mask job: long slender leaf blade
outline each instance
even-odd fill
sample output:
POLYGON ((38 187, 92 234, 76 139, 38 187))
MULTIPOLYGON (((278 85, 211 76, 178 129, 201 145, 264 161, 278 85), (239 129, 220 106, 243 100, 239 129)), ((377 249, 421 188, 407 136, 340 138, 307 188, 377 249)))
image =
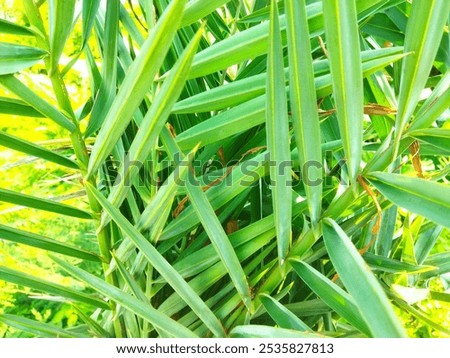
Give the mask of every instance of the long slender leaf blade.
POLYGON ((365 321, 362 317, 354 301, 350 295, 326 277, 309 265, 299 260, 291 260, 290 263, 294 270, 311 289, 313 291, 331 308, 356 328, 368 336, 370 336, 370 331, 365 321))
MULTIPOLYGON (((268 41, 269 27, 267 21, 252 27, 235 35, 218 42, 200 52, 195 58, 191 71, 190 78, 195 78, 215 72, 244 61, 258 57, 267 53, 268 45, 268 41)), ((307 5, 309 28, 311 32, 310 36, 313 37, 323 32, 323 18, 320 3, 315 2, 307 5)), ((357 4, 358 14, 360 14, 383 0, 356 0, 357 4)), ((285 15, 280 15, 280 27, 282 31, 283 44, 285 44, 286 34, 285 35, 286 22, 285 15)))
POLYGON ((362 69, 360 59, 360 50, 356 7, 355 1, 323 0, 323 8, 325 29, 327 40, 327 48, 329 53, 331 74, 333 83, 333 91, 341 136, 344 146, 344 151, 347 162, 347 166, 351 183, 356 184, 356 178, 359 172, 362 153, 362 127, 364 111, 364 101, 362 69))
POLYGON ((10 22, 3 19, 0 19, 0 33, 4 33, 9 34, 27 36, 32 36, 35 34, 29 28, 10 22))
POLYGON ((306 4, 304 0, 285 0, 289 58, 290 90, 290 100, 292 115, 292 121, 303 174, 303 181, 306 193, 312 225, 316 229, 321 212, 322 188, 322 151, 318 143, 321 143, 320 124, 317 109, 317 101, 314 78, 314 74, 309 37, 309 32, 307 19, 306 4))
POLYGON ((283 56, 279 20, 277 4, 276 0, 272 0, 271 7, 271 13, 269 31, 269 44, 267 65, 268 69, 267 83, 266 124, 267 145, 270 161, 270 176, 272 183, 272 202, 274 214, 277 237, 278 249, 278 255, 280 266, 284 266, 285 260, 291 244, 292 236, 291 226, 292 206, 292 189, 289 184, 291 181, 291 163, 289 137, 289 128, 287 112, 287 99, 285 94, 283 56))
POLYGON ((44 117, 42 113, 39 112, 32 107, 26 104, 24 101, 6 97, 0 97, 0 113, 7 114, 23 116, 34 117, 40 118, 44 117))
MULTIPOLYGON (((249 88, 249 83, 244 80, 236 81, 236 86, 229 85, 220 87, 231 87, 224 90, 225 94, 218 87, 205 93, 198 94, 200 102, 198 104, 190 102, 187 98, 189 106, 185 113, 191 113, 216 110, 228 107, 233 107, 214 116, 184 131, 177 136, 177 143, 183 149, 189 150, 200 142, 202 146, 217 142, 256 126, 260 124, 264 123, 265 115, 266 95, 260 95, 247 101, 244 100, 248 94, 246 87, 252 92, 252 87, 249 88), (214 97, 219 92, 223 97, 218 99, 223 103, 219 104, 214 97)), ((393 62, 400 60, 405 55, 401 54, 376 59, 363 63, 364 76, 368 76, 377 70, 381 69, 393 62)), ((315 84, 318 96, 325 96, 332 93, 332 85, 331 76, 328 74, 316 78, 315 84)), ((254 88, 254 94, 264 93, 266 85, 266 78, 262 77, 263 81, 254 88)), ((185 112, 180 110, 181 114, 185 112)))
POLYGON ((72 301, 85 303, 90 305, 108 310, 111 307, 104 301, 79 291, 57 284, 37 278, 19 271, 14 270, 6 267, 0 266, 0 279, 15 284, 28 287, 38 291, 51 294, 56 296, 60 296, 72 301))
POLYGON ((417 178, 408 177, 404 175, 375 172, 367 176, 368 180, 386 197, 397 205, 410 211, 428 218, 443 226, 450 227, 450 217, 448 214, 450 211, 450 187, 446 185, 417 178))
POLYGON ((174 0, 169 6, 159 20, 144 43, 138 56, 129 69, 116 97, 115 98, 107 114, 92 151, 88 169, 88 178, 95 173, 125 130, 131 119, 135 111, 144 97, 157 71, 164 60, 164 56, 169 49, 173 38, 175 36, 178 25, 181 19, 180 15, 183 11, 186 0, 174 0))
POLYGON ((444 149, 446 151, 450 151, 450 129, 438 128, 429 128, 427 129, 417 130, 409 132, 408 135, 434 146, 444 149))
POLYGON ((0 314, 0 322, 7 325, 39 337, 52 338, 88 338, 86 335, 80 334, 66 330, 54 325, 47 323, 36 321, 31 319, 10 314, 0 314))
POLYGON ((194 182, 195 178, 191 177, 186 183, 186 189, 195 211, 217 252, 221 260, 232 280, 242 300, 248 309, 251 310, 251 294, 247 279, 240 262, 222 226, 205 194, 199 184, 194 182))
POLYGON ((106 108, 110 108, 116 94, 118 58, 117 54, 119 35, 119 15, 120 1, 111 1, 107 3, 105 19, 105 27, 103 37, 103 53, 102 76, 102 82, 93 106, 89 123, 85 136, 88 137, 100 128, 107 114, 106 108))
POLYGON ((445 0, 432 0, 428 1, 412 1, 411 14, 407 26, 405 38, 405 51, 414 53, 410 56, 406 57, 403 62, 396 120, 396 145, 397 147, 404 127, 412 115, 416 107, 427 80, 442 37, 443 28, 448 18, 450 10, 450 2, 445 0), (417 29, 422 29, 418 33, 417 29))
POLYGON ((324 336, 304 331, 300 331, 281 328, 267 326, 257 325, 247 325, 245 326, 238 326, 232 329, 229 335, 233 338, 298 338, 324 338, 324 336))
POLYGON ((0 238, 6 240, 30 246, 57 253, 90 261, 101 262, 101 258, 96 254, 76 247, 65 243, 61 242, 33 233, 17 229, 3 225, 0 225, 0 238))
POLYGON ((20 81, 12 75, 4 75, 0 77, 0 84, 9 90, 31 106, 41 113, 46 117, 52 120, 59 125, 65 128, 71 132, 75 131, 75 125, 59 111, 27 87, 20 81))
POLYGON ((284 306, 279 302, 272 297, 263 293, 260 297, 261 302, 264 306, 266 310, 279 327, 289 329, 303 331, 312 331, 310 327, 307 325, 284 306))
POLYGON ((8 148, 52 162, 70 168, 74 169, 78 169, 78 165, 70 159, 49 150, 33 143, 17 137, 8 134, 0 130, 0 145, 8 148))
POLYGON ((6 202, 14 204, 51 212, 83 219, 91 219, 93 218, 91 214, 85 211, 70 206, 65 204, 60 203, 45 199, 43 199, 4 189, 0 188, 0 201, 6 202))
POLYGON ((216 336, 223 336, 224 332, 223 328, 218 320, 211 311, 209 307, 201 299, 189 285, 170 264, 142 234, 121 214, 119 210, 112 205, 97 189, 90 184, 86 183, 87 188, 92 195, 108 213, 125 234, 131 239, 155 268, 166 280, 180 296, 206 324, 216 336))
POLYGON ((50 31, 49 35, 50 39, 50 53, 51 73, 55 71, 64 48, 72 30, 72 24, 74 16, 76 0, 66 0, 62 1, 58 0, 48 0, 49 8, 49 27, 50 31))
MULTIPOLYGON (((150 109, 142 120, 139 130, 132 143, 128 153, 130 163, 143 163, 149 155, 157 142, 158 136, 166 122, 171 112, 173 106, 184 88, 192 61, 204 32, 203 28, 199 30, 174 66, 169 76, 156 96, 150 109)), ((119 171, 123 176, 119 185, 113 188, 108 199, 115 206, 120 205, 126 197, 129 187, 125 183, 133 182, 139 173, 139 168, 133 165, 126 167, 122 165, 119 171)))
POLYGON ((380 284, 371 272, 355 247, 343 230, 331 219, 325 219, 323 223, 323 236, 326 248, 332 262, 338 274, 360 311, 374 337, 404 337, 405 333, 391 306, 389 301, 380 284))
POLYGON ((100 0, 83 0, 82 9, 82 44, 81 48, 84 48, 89 38, 95 19, 100 3, 100 0))
POLYGON ((447 71, 443 77, 436 86, 431 94, 423 104, 419 110, 418 110, 407 129, 407 132, 409 132, 425 128, 430 127, 441 114, 450 107, 450 71, 447 71))
POLYGON ((126 293, 122 290, 85 271, 73 266, 62 260, 56 257, 51 258, 67 272, 72 276, 89 285, 94 289, 105 296, 108 297, 140 317, 146 320, 155 326, 164 330, 177 337, 192 338, 197 336, 191 331, 154 308, 149 303, 140 300, 126 293))
POLYGON ((0 75, 5 75, 14 73, 18 72, 35 64, 39 62, 44 57, 48 55, 48 53, 42 49, 21 45, 9 43, 4 43, 0 42, 0 75))
POLYGON ((187 5, 181 22, 180 27, 183 27, 191 24, 195 22, 209 14, 226 3, 231 0, 192 0, 194 1, 189 1, 188 5, 187 5))

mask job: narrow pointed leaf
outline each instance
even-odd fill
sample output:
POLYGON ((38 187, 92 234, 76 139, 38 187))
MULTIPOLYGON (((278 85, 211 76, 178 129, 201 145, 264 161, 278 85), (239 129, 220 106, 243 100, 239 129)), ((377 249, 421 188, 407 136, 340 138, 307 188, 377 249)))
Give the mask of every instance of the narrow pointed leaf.
POLYGON ((210 309, 173 267, 139 231, 122 215, 118 209, 111 205, 108 201, 98 190, 87 182, 87 188, 92 195, 108 213, 125 234, 130 238, 143 254, 155 268, 166 280, 180 296, 204 322, 216 336, 223 336, 225 332, 219 321, 214 315, 210 309))
POLYGON ((269 33, 268 58, 267 62, 268 72, 267 80, 266 125, 267 144, 270 161, 270 178, 272 182, 272 202, 274 214, 277 237, 278 249, 278 255, 280 266, 283 267, 289 250, 292 238, 291 226, 292 206, 292 189, 289 184, 291 181, 291 162, 289 136, 289 126, 287 112, 287 100, 285 92, 283 58, 280 29, 278 10, 276 0, 272 0, 269 33))
POLYGON ((450 151, 450 129, 434 128, 429 128, 427 129, 418 130, 409 132, 408 135, 415 138, 434 146, 441 148, 447 151, 450 151))
POLYGON ((31 90, 20 81, 12 75, 5 75, 0 77, 0 84, 9 90, 38 111, 43 115, 71 132, 75 130, 75 125, 59 111, 31 90))
POLYGON ((354 301, 350 295, 326 277, 309 265, 299 260, 292 260, 290 263, 294 270, 319 298, 331 308, 356 328, 368 336, 370 336, 370 331, 365 321, 362 317, 354 301))
POLYGON ((15 73, 32 66, 40 61, 44 57, 48 55, 48 53, 42 49, 10 43, 6 43, 0 42, 0 75, 5 75, 15 73))
POLYGON ((193 338, 197 336, 191 331, 154 308, 148 303, 140 300, 126 293, 122 290, 109 284, 97 277, 69 264, 61 259, 54 257, 52 257, 54 261, 72 276, 89 285, 94 289, 105 296, 108 297, 135 314, 151 323, 151 324, 164 330, 176 337, 185 338, 193 338))
POLYGON ((89 123, 85 136, 89 137, 100 128, 107 114, 107 109, 110 108, 116 94, 117 80, 118 54, 117 56, 119 35, 119 15, 120 1, 111 1, 107 3, 107 8, 105 18, 105 27, 103 35, 103 48, 102 81, 93 106, 89 123))
POLYGON ((35 117, 41 118, 44 117, 42 113, 39 112, 32 107, 26 104, 24 101, 6 97, 0 97, 0 113, 7 114, 22 116, 35 117))
POLYGON ((175 35, 186 0, 176 0, 171 3, 152 30, 141 48, 140 53, 129 69, 121 86, 110 108, 94 145, 89 163, 88 176, 92 176, 110 153, 129 123, 135 111, 143 99, 151 84, 157 71, 161 65, 175 35))
POLYGON ((193 0, 188 3, 184 12, 180 27, 183 27, 191 24, 195 22, 209 14, 226 3, 231 0, 193 0))
POLYGON ((0 314, 0 322, 7 325, 15 328, 19 330, 39 337, 50 338, 88 338, 87 336, 66 330, 54 325, 47 323, 36 321, 31 319, 10 314, 0 314))
MULTIPOLYGON (((179 109, 179 113, 193 113, 205 111, 211 111, 225 108, 230 106, 234 108, 222 112, 184 131, 177 136, 177 143, 183 149, 189 150, 200 142, 202 146, 222 140, 256 126, 264 122, 265 116, 266 95, 256 95, 260 93, 265 93, 266 89, 266 78, 263 74, 258 80, 257 85, 253 87, 256 81, 250 86, 249 81, 241 80, 231 84, 223 86, 217 88, 198 95, 199 99, 198 108, 196 103, 191 103, 189 97, 186 101, 188 107, 185 112, 179 109), (255 98, 245 101, 245 97, 249 95, 249 91, 254 91, 255 98), (219 93, 224 96, 217 101, 214 97, 219 93), (221 90, 221 87, 226 87, 231 86, 225 89, 221 90), (241 87, 237 82, 243 82, 241 87)), ((374 59, 363 64, 364 76, 368 76, 376 71, 385 67, 391 63, 399 60, 406 55, 400 54, 374 59)), ((328 74, 316 78, 315 83, 317 95, 322 97, 332 93, 332 85, 331 76, 328 74)))
POLYGON ((290 98, 293 125, 303 176, 303 181, 305 188, 312 225, 316 229, 321 212, 322 190, 322 151, 318 143, 321 143, 320 124, 317 109, 317 101, 314 78, 314 73, 312 60, 306 9, 306 4, 304 0, 285 0, 289 58, 290 98))
POLYGON ((450 8, 450 2, 446 0, 432 0, 428 1, 412 1, 411 14, 407 25, 405 41, 405 51, 414 53, 410 56, 406 57, 403 62, 396 120, 396 145, 398 145, 403 129, 413 113, 420 98, 421 93, 425 86, 442 37, 444 25, 448 19, 450 8), (418 33, 417 29, 422 29, 418 33))
MULTIPOLYGON (((248 101, 265 93, 266 89, 266 81, 267 73, 263 73, 257 75, 248 77, 199 93, 177 102, 173 108, 173 113, 191 113, 215 111, 235 106, 248 101)), ((363 65, 364 78, 369 75, 404 57, 406 54, 400 54, 402 47, 364 51, 360 54, 363 65)), ((313 63, 315 78, 315 90, 318 97, 323 97, 332 93, 331 78, 329 75, 329 65, 328 60, 321 60, 313 63), (326 71, 321 68, 326 66, 326 71)), ((285 69, 286 75, 289 69, 285 69)))
POLYGON ((95 20, 96 14, 100 4, 100 0, 83 0, 82 9, 82 49, 85 46, 89 38, 95 20))
POLYGON ((268 313, 280 328, 292 329, 302 331, 313 331, 307 325, 284 306, 276 300, 270 296, 263 293, 260 297, 261 302, 264 306, 268 313))
POLYGON ((10 22, 3 19, 0 19, 0 33, 4 33, 9 34, 27 36, 34 36, 34 33, 29 28, 10 22))
POLYGON ((418 178, 408 177, 403 175, 374 172, 366 177, 379 191, 391 201, 397 205, 419 215, 421 215, 439 224, 450 228, 450 186, 418 178))
POLYGON ((345 1, 335 0, 323 0, 324 20, 333 86, 333 92, 341 137, 343 141, 344 153, 346 158, 350 181, 354 184, 360 168, 362 149, 362 125, 364 110, 363 79, 360 58, 360 49, 356 8, 354 0, 345 1))
POLYGON ((90 305, 108 310, 110 307, 106 302, 92 296, 61 285, 46 281, 39 277, 34 277, 19 271, 14 270, 1 266, 0 267, 0 279, 12 283, 22 286, 28 287, 41 292, 63 297, 71 301, 85 303, 90 305))
POLYGON ((55 71, 63 51, 72 29, 72 25, 75 9, 76 0, 48 0, 49 9, 50 49, 51 68, 50 72, 55 71))
POLYGON ((0 202, 6 202, 14 204, 51 212, 83 219, 92 219, 92 215, 89 213, 79 209, 70 206, 65 204, 60 203, 45 199, 43 199, 4 189, 0 188, 0 202))
POLYGON ((70 168, 74 169, 78 169, 78 165, 70 159, 49 150, 45 148, 28 141, 16 137, 8 134, 4 132, 0 131, 0 146, 2 146, 39 158, 70 168))
POLYGON ((370 270, 351 241, 342 229, 332 219, 325 219, 323 225, 323 236, 326 248, 332 263, 348 291, 355 302, 366 322, 371 332, 374 337, 405 337, 405 333, 389 301, 380 284, 370 270))
MULTIPOLYGON (((200 52, 195 58, 191 71, 190 78, 195 78, 209 74, 223 69, 238 63, 266 54, 268 49, 269 24, 266 22, 259 24, 216 43, 200 52)), ((311 33, 310 36, 314 37, 323 32, 324 20, 322 14, 321 4, 317 2, 313 2, 307 6, 309 28, 311 33)), ((380 2, 383 0, 357 0, 358 15, 380 2)), ((283 46, 286 44, 286 22, 285 15, 280 15, 280 26, 282 33, 283 46)))
POLYGON ((238 326, 232 329, 229 335, 233 338, 292 338, 324 338, 324 336, 304 331, 293 330, 259 325, 247 325, 245 326, 238 326))
POLYGON ((430 127, 439 117, 443 113, 450 107, 450 71, 447 72, 436 86, 431 94, 416 113, 407 130, 408 132, 416 130, 430 127))
POLYGON ((224 230, 204 192, 198 183, 190 183, 196 179, 191 177, 187 180, 186 187, 189 197, 196 213, 222 262, 231 278, 242 300, 248 309, 251 310, 251 296, 249 287, 246 276, 243 270, 240 262, 224 230))
POLYGON ((65 243, 61 242, 30 232, 20 230, 6 226, 0 224, 0 239, 6 240, 22 244, 65 255, 91 261, 101 262, 101 258, 96 254, 65 243))
MULTIPOLYGON (((141 124, 128 152, 129 160, 130 163, 144 163, 155 146, 158 136, 169 116, 172 108, 184 87, 194 54, 196 53, 197 47, 203 35, 203 28, 197 32, 197 33, 174 66, 154 100, 150 109, 142 120, 141 124)), ((127 195, 129 187, 125 183, 133 182, 139 173, 139 168, 133 165, 126 168, 122 165, 119 171, 123 176, 119 185, 114 187, 108 199, 113 205, 117 206, 121 204, 127 195)))

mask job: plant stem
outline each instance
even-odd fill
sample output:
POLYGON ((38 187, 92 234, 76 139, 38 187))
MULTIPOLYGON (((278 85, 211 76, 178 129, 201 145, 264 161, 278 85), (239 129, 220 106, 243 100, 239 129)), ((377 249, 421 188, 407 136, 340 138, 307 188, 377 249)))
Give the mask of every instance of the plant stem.
MULTIPOLYGON (((74 124, 76 128, 70 135, 72 145, 82 176, 86 178, 89 159, 89 155, 79 125, 78 121, 73 110, 67 90, 59 69, 57 67, 49 77, 59 106, 74 124)), ((25 11, 30 23, 36 27, 42 35, 36 37, 37 45, 42 48, 48 51, 50 50, 49 42, 39 10, 32 0, 23 0, 25 11)), ((104 229, 97 233, 97 237, 100 253, 103 260, 102 264, 105 280, 108 283, 118 287, 118 280, 115 273, 107 274, 110 262, 112 258, 110 253, 111 245, 109 236, 107 231, 104 229)), ((87 192, 89 204, 96 218, 95 221, 96 227, 100 227, 102 209, 98 201, 87 192)), ((125 337, 125 332, 124 324, 116 314, 115 308, 113 307, 114 327, 116 338, 125 337)), ((51 66, 49 57, 45 57, 44 63, 49 74, 51 66)), ((89 179, 89 183, 96 187, 96 177, 89 179)))

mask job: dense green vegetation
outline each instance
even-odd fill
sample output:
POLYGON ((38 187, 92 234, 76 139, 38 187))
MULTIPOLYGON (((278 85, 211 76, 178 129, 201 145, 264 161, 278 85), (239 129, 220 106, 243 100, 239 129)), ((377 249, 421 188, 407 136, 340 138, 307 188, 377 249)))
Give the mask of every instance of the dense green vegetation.
POLYGON ((0 6, 0 335, 4 337, 311 337, 450 337, 450 158, 450 41, 448 25, 450 2, 443 0, 281 0, 152 0, 109 1, 92 0, 2 0, 0 6))

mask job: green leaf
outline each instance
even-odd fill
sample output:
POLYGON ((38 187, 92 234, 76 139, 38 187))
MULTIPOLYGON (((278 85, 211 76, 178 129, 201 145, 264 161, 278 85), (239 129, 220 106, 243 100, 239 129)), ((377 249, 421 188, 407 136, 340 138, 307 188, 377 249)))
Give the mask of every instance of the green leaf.
POLYGON ((414 53, 412 55, 405 58, 403 62, 395 130, 396 131, 395 146, 398 146, 404 127, 413 114, 419 100, 421 93, 425 86, 442 37, 443 29, 448 17, 450 9, 450 2, 446 0, 432 0, 428 1, 412 1, 411 14, 407 24, 405 43, 405 51, 414 53), (417 29, 421 29, 418 33, 417 29))
POLYGON ((303 175, 303 181, 307 198, 312 225, 316 230, 321 212, 322 190, 322 151, 318 143, 321 143, 320 125, 317 107, 317 100, 315 88, 314 75, 305 0, 285 0, 289 59, 290 91, 290 100, 293 126, 303 175))
POLYGON ((101 258, 96 254, 52 239, 33 233, 20 230, 6 226, 0 224, 0 238, 6 240, 38 248, 49 251, 54 252, 73 257, 75 257, 90 261, 101 262, 101 258))
POLYGON ((36 111, 33 107, 29 106, 23 101, 11 98, 5 97, 0 97, 0 113, 14 115, 32 117, 36 117, 40 118, 44 117, 40 112, 36 111))
POLYGON ((53 260, 72 276, 89 285, 94 289, 105 296, 108 297, 140 317, 151 323, 151 324, 164 330, 176 337, 185 338, 193 338, 197 336, 191 331, 154 308, 147 301, 142 301, 126 293, 122 290, 105 282, 101 279, 78 268, 69 264, 58 258, 52 257, 53 260))
POLYGON ((367 178, 379 191, 391 201, 397 205, 419 215, 421 215, 443 226, 450 227, 450 216, 448 215, 450 208, 450 186, 417 178, 408 177, 404 175, 375 172, 369 174, 367 178))
POLYGON ((41 292, 63 297, 71 301, 80 302, 108 310, 111 307, 104 301, 92 296, 61 285, 44 280, 40 276, 39 278, 31 276, 22 272, 10 269, 6 267, 0 266, 0 279, 12 283, 22 286, 28 287, 41 292))
POLYGON ((142 234, 122 215, 118 209, 111 205, 105 197, 94 187, 90 184, 86 183, 87 188, 92 195, 108 213, 120 228, 134 243, 148 260, 180 296, 206 324, 216 336, 224 336, 225 333, 221 324, 201 298, 197 295, 189 285, 170 264, 142 234))
POLYGON ((291 244, 292 236, 291 226, 292 206, 292 201, 291 174, 291 162, 289 136, 289 126, 287 112, 287 99, 285 94, 283 58, 278 11, 276 0, 272 0, 271 5, 271 12, 269 30, 269 38, 267 66, 268 70, 267 82, 266 113, 266 125, 267 145, 270 163, 270 178, 272 182, 272 200, 277 238, 279 264, 283 267, 291 244))
POLYGON ((191 176, 186 183, 186 188, 193 207, 215 249, 232 280, 243 302, 250 311, 252 310, 251 295, 247 279, 240 262, 223 228, 206 196, 196 179, 191 176))
MULTIPOLYGON (((172 107, 178 98, 184 87, 194 55, 204 32, 203 28, 201 28, 181 55, 171 71, 169 76, 165 81, 155 98, 149 110, 141 122, 139 129, 128 151, 129 163, 144 163, 155 146, 159 135, 171 112, 172 107)), ((125 198, 129 190, 130 186, 125 184, 132 182, 138 176, 140 168, 134 165, 125 166, 121 165, 119 169, 119 173, 123 173, 120 183, 112 189, 108 199, 114 206, 120 205, 125 198)))
POLYGON ((10 22, 3 19, 0 19, 0 33, 12 34, 13 35, 34 36, 34 33, 29 28, 10 22))
MULTIPOLYGON (((204 146, 227 138, 263 123, 265 118, 266 95, 257 96, 261 93, 265 93, 266 81, 266 75, 263 74, 234 82, 199 94, 179 102, 179 106, 175 105, 175 113, 192 113, 222 109, 228 107, 233 107, 185 130, 177 136, 177 143, 183 149, 189 150, 200 142, 204 146), (253 98, 247 100, 249 96, 253 98)), ((406 55, 401 54, 372 59, 363 64, 364 75, 367 76, 391 63, 399 60, 406 55)), ((317 95, 322 97, 332 93, 331 76, 327 74, 316 78, 315 86, 317 91, 317 95)), ((367 53, 368 57, 377 55, 367 53)))
POLYGON ((362 69, 360 59, 360 49, 355 1, 323 0, 324 20, 333 86, 333 91, 339 128, 343 144, 350 182, 356 185, 356 178, 359 172, 362 152, 362 126, 364 110, 364 101, 362 69))
POLYGON ((42 49, 10 43, 6 43, 0 42, 0 75, 5 75, 15 73, 32 66, 40 61, 44 57, 48 55, 48 53, 42 49))
POLYGON ((54 325, 47 323, 41 322, 11 314, 0 314, 0 322, 4 324, 39 337, 52 338, 88 338, 86 335, 80 334, 66 330, 54 325))
POLYGON ((83 0, 82 9, 82 44, 81 49, 84 48, 89 38, 95 19, 100 4, 100 0, 83 0))
POLYGON ((267 326, 257 325, 248 325, 244 326, 239 326, 235 327, 231 330, 230 335, 233 338, 292 338, 324 338, 324 336, 304 331, 299 331, 286 329, 267 326))
POLYGON ((152 30, 142 46, 139 54, 129 69, 121 86, 106 116, 102 127, 98 135, 92 151, 88 169, 88 177, 92 177, 109 154, 129 123, 135 111, 143 99, 150 86, 157 71, 163 62, 165 54, 169 49, 181 18, 180 14, 184 7, 186 0, 176 0, 171 3, 152 30))
POLYGON ((424 266, 414 265, 396 260, 366 252, 363 257, 364 259, 371 268, 375 270, 379 270, 384 272, 395 273, 401 273, 405 272, 410 273, 420 273, 430 271, 435 268, 432 266, 424 266))
POLYGON ((310 327, 307 325, 284 306, 279 302, 272 297, 266 294, 262 294, 258 297, 260 297, 261 302, 268 313, 278 326, 281 328, 303 331, 312 331, 310 327))
POLYGON ((342 229, 332 219, 325 219, 323 223, 323 236, 326 248, 332 263, 348 291, 355 302, 366 322, 371 332, 374 337, 404 337, 405 333, 389 301, 380 284, 370 270, 351 241, 342 229))
POLYGON ((370 336, 370 331, 365 321, 361 316, 361 314, 352 297, 333 282, 309 265, 299 260, 290 260, 290 263, 294 270, 319 298, 331 308, 356 328, 368 336, 370 336))
POLYGON ((91 214, 82 210, 60 203, 45 199, 43 199, 4 189, 0 188, 0 201, 6 202, 18 205, 37 209, 61 214, 63 215, 75 217, 83 219, 91 219, 93 218, 91 214))
POLYGON ((191 24, 195 22, 209 14, 226 3, 231 0, 193 0, 189 1, 184 12, 180 26, 183 27, 191 24))
POLYGON ((377 240, 375 245, 375 249, 376 253, 384 257, 388 257, 391 250, 394 239, 395 228, 397 219, 398 210, 397 206, 393 206, 383 212, 382 217, 380 231, 378 234, 377 240))
POLYGON ((407 134, 412 137, 413 137, 436 147, 441 148, 447 151, 450 151, 450 129, 436 128, 428 128, 430 129, 425 129, 412 131, 407 134))
POLYGON ((38 111, 43 115, 48 118, 54 121, 54 122, 72 132, 75 130, 75 125, 68 119, 58 110, 43 99, 38 95, 31 90, 20 81, 12 75, 4 75, 0 77, 0 84, 16 95, 20 98, 38 111))
POLYGON ((107 114, 116 94, 118 58, 117 54, 119 37, 119 15, 120 1, 111 1, 107 3, 107 8, 105 18, 105 27, 103 35, 103 53, 102 74, 102 81, 93 106, 88 126, 85 133, 85 137, 89 137, 100 128, 107 114))
MULTIPOLYGON (((266 22, 253 26, 221 41, 217 42, 202 51, 195 57, 189 78, 195 78, 219 71, 241 62, 258 57, 267 53, 269 32, 269 24, 266 22)), ((314 37, 323 32, 323 22, 321 4, 316 2, 307 6, 309 29, 311 33, 309 37, 314 37)), ((358 14, 368 9, 373 5, 381 2, 383 0, 357 0, 357 4, 358 14)), ((284 46, 286 43, 286 35, 285 31, 286 25, 286 20, 285 15, 281 15, 279 19, 282 32, 281 36, 283 41, 284 46)))
POLYGON ((447 72, 438 83, 431 94, 417 112, 412 120, 410 125, 407 129, 408 133, 420 129, 430 127, 439 117, 443 113, 450 107, 450 71, 447 72))
POLYGON ((30 142, 14 136, 8 134, 0 130, 0 145, 39 158, 55 163, 59 164, 66 167, 74 169, 78 169, 78 165, 70 159, 49 150, 45 148, 30 142))
POLYGON ((53 73, 57 69, 58 63, 71 32, 75 9, 76 0, 66 0, 62 1, 58 0, 48 0, 49 13, 50 58, 50 64, 51 66, 50 73, 53 73))

